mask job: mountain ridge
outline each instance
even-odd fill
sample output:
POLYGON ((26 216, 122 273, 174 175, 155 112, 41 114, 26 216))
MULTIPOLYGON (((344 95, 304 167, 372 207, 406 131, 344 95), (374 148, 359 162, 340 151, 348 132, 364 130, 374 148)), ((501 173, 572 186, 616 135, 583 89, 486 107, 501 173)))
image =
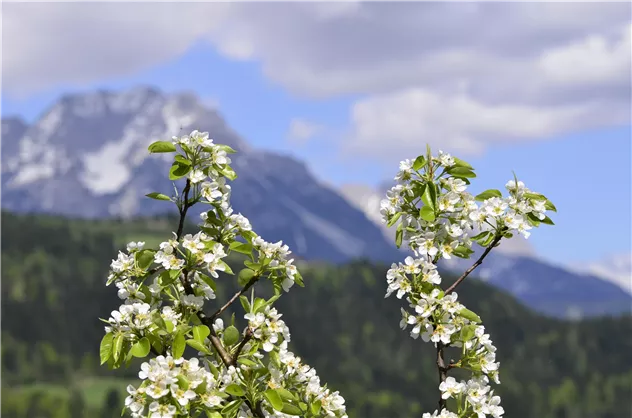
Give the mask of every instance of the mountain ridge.
POLYGON ((253 148, 230 127, 216 110, 206 107, 191 93, 164 94, 154 88, 140 87, 118 92, 103 90, 81 94, 64 95, 34 122, 25 126, 8 119, 2 123, 10 128, 2 133, 2 208, 14 212, 46 212, 78 217, 116 217, 127 218, 141 214, 158 214, 168 211, 168 204, 145 198, 145 194, 156 191, 170 194, 173 189, 167 178, 171 155, 148 155, 147 146, 153 141, 187 133, 193 130, 208 131, 215 142, 232 146, 238 153, 231 156, 238 177, 233 183, 232 201, 235 209, 247 216, 268 241, 282 240, 303 256, 337 262, 362 257, 390 261, 398 257, 395 247, 385 240, 380 231, 362 212, 352 206, 337 192, 316 179, 304 163, 289 156, 253 148))
MULTIPOLYGON (((150 192, 172 193, 173 188, 166 176, 170 165, 171 155, 148 155, 147 146, 153 141, 187 133, 193 130, 208 131, 215 142, 229 145, 239 151, 231 157, 238 177, 232 184, 232 202, 235 210, 247 216, 259 233, 269 241, 284 240, 300 258, 338 263, 360 258, 389 263, 401 261, 406 255, 395 248, 391 230, 385 232, 379 221, 380 192, 372 193, 370 209, 363 200, 367 194, 366 188, 351 196, 348 189, 336 190, 317 178, 303 162, 291 156, 254 148, 227 124, 219 112, 202 104, 195 94, 189 92, 166 94, 154 87, 141 86, 121 91, 102 90, 64 95, 30 124, 18 117, 2 119, 2 209, 18 213, 50 213, 83 218, 117 217, 128 218, 140 215, 156 215, 175 210, 175 205, 143 197, 150 192)), ((565 270, 556 270, 535 260, 516 260, 495 254, 485 262, 493 284, 507 289, 530 306, 554 316, 569 316, 568 309, 579 310, 579 314, 617 313, 632 301, 629 296, 613 290, 608 282, 601 284, 565 270), (555 275, 570 274, 563 282, 573 286, 572 277, 578 277, 597 303, 585 309, 581 305, 591 305, 584 296, 577 293, 571 301, 562 289, 556 293, 563 306, 552 306, 546 291, 526 292, 524 288, 535 270, 555 281, 555 275), (516 277, 515 268, 500 268, 506 265, 520 266, 524 271, 516 277)), ((457 260, 459 268, 471 260, 457 260)), ((190 221, 199 213, 192 210, 190 221)))

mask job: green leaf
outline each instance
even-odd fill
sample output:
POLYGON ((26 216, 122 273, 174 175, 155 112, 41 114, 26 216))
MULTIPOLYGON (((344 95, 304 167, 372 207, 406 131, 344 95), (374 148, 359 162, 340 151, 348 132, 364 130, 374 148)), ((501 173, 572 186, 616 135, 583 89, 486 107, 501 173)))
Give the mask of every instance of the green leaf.
POLYGON ((230 275, 234 275, 234 273, 231 268, 227 263, 222 260, 217 261, 217 265, 222 267, 223 268, 223 272, 230 275))
POLYGON ((474 253, 474 251, 467 247, 463 245, 459 245, 454 249, 453 254, 461 258, 467 258, 474 253))
POLYGON ((146 249, 136 252, 135 257, 138 267, 145 270, 153 263, 154 259, 155 251, 150 249, 146 249))
POLYGON ((552 202, 547 199, 545 203, 545 208, 548 210, 555 212, 557 212, 557 210, 555 206, 552 202))
POLYGON ((398 212, 388 221, 387 226, 389 228, 393 226, 400 218, 402 214, 402 212, 398 212))
POLYGON ((435 214, 433 209, 428 206, 424 206, 420 209, 419 214, 419 216, 424 220, 428 222, 432 222, 436 219, 435 214))
POLYGON ((100 352, 101 366, 108 361, 112 354, 112 349, 113 349, 112 345, 114 337, 112 333, 107 333, 102 339, 100 346, 100 352))
POLYGON ((427 161, 424 156, 418 156, 415 160, 412 166, 412 169, 416 171, 417 171, 426 166, 427 162, 427 161))
POLYGON ((176 155, 174 159, 179 163, 183 165, 189 165, 189 167, 192 163, 191 161, 182 155, 178 154, 179 155, 176 155))
POLYGON ((143 337, 137 342, 132 346, 131 352, 134 357, 142 358, 145 357, 149 354, 150 350, 150 342, 148 338, 147 337, 143 337))
POLYGON ((206 411, 205 413, 207 417, 208 418, 223 418, 221 413, 220 415, 220 413, 216 411, 212 411, 210 412, 206 411))
POLYGON ((228 385, 225 389, 225 392, 231 395, 236 396, 244 396, 246 393, 244 389, 240 386, 235 384, 230 384, 232 385, 228 385))
POLYGON ((194 326, 192 333, 193 332, 194 339, 200 342, 200 343, 204 343, 204 341, 210 334, 210 329, 205 325, 194 326))
POLYGON ((243 309, 244 309, 245 312, 250 312, 251 309, 249 301, 247 297, 243 295, 241 295, 239 299, 243 309))
POLYGON ((547 216, 545 216, 545 218, 539 221, 542 223, 549 225, 555 225, 553 221, 547 216))
POLYGON ((461 341, 465 342, 470 340, 475 336, 475 332, 476 326, 471 324, 470 325, 466 325, 462 327, 460 334, 460 337, 461 341))
POLYGON ((426 183, 424 192, 422 196, 422 200, 425 205, 430 207, 434 212, 436 208, 437 197, 437 193, 436 186, 433 182, 426 183))
POLYGON ((194 339, 188 339, 187 341, 186 339, 186 344, 198 351, 208 355, 212 354, 210 350, 202 343, 194 339))
POLYGON ((124 335, 122 334, 118 334, 115 338, 114 336, 113 345, 113 356, 115 361, 118 361, 120 357, 124 341, 124 335))
POLYGON ((288 390, 284 388, 277 388, 276 391, 283 400, 287 400, 291 401, 297 399, 295 395, 293 394, 288 390))
POLYGON ((322 404, 320 400, 316 400, 311 403, 310 407, 312 414, 318 416, 321 408, 322 404))
POLYGON ((222 144, 216 144, 215 147, 226 152, 226 153, 231 154, 238 152, 229 146, 222 144))
POLYGON ((224 343, 229 346, 233 345, 238 342, 240 335, 239 330, 238 332, 237 328, 231 325, 232 326, 227 327, 225 330, 223 335, 224 343))
POLYGON ((158 200, 171 201, 171 198, 168 196, 160 193, 154 192, 150 193, 145 195, 145 196, 153 199, 158 200))
POLYGON ((416 180, 413 180, 412 185, 412 189, 416 197, 417 196, 423 196, 424 192, 425 192, 426 184, 416 180))
POLYGON ((171 272, 174 270, 163 270, 159 275, 159 282, 160 286, 164 287, 168 286, 174 282, 177 278, 179 276, 172 277, 172 276, 171 272))
POLYGON ((486 242, 489 238, 493 239, 493 235, 494 235, 492 231, 484 231, 470 238, 474 241, 478 243, 483 246, 484 246, 483 242, 486 242))
POLYGON ((541 222, 541 220, 532 213, 534 212, 530 212, 527 214, 527 218, 533 226, 539 226, 541 222))
POLYGON ((248 268, 244 268, 239 272, 238 279, 238 283, 240 286, 244 286, 252 280, 255 276, 255 272, 252 270, 248 268))
POLYGON ((476 177, 476 174, 469 168, 455 165, 447 169, 446 172, 447 173, 454 177, 463 178, 472 178, 476 177))
POLYGON ((191 170, 191 165, 188 165, 180 163, 176 161, 177 162, 174 162, 170 169, 169 174, 169 179, 172 180, 176 180, 181 178, 187 175, 191 170))
POLYGON ((178 333, 174 338, 171 349, 172 353, 172 356, 176 359, 180 358, 183 354, 185 349, 185 338, 183 334, 182 333, 178 333))
POLYGON ((496 197, 501 198, 502 194, 499 190, 495 189, 489 189, 479 194, 475 197, 475 200, 480 201, 484 201, 491 198, 496 197))
POLYGON ((169 320, 165 320, 164 322, 165 324, 165 328, 168 333, 172 333, 174 328, 174 326, 173 322, 169 320))
POLYGON ((481 323, 482 321, 480 317, 477 314, 470 310, 466 308, 465 308, 460 311, 459 310, 459 315, 466 319, 467 319, 474 323, 481 323))
POLYGON ((256 298, 254 302, 253 311, 256 313, 263 311, 268 304, 265 299, 260 298, 256 298))
POLYGON ((175 152, 176 148, 174 144, 170 141, 156 141, 149 145, 148 149, 150 153, 162 153, 175 152))
POLYGON ((217 292, 217 289, 215 281, 212 278, 205 274, 198 271, 198 274, 201 279, 210 287, 211 287, 214 292, 217 292))
POLYGON ((219 170, 225 177, 232 181, 234 181, 237 177, 237 175, 235 171, 228 165, 225 166, 219 170))
POLYGON ((186 390, 189 388, 190 384, 189 380, 183 375, 181 374, 179 374, 176 379, 177 379, 178 385, 181 389, 186 390))
POLYGON ((299 416, 303 414, 303 412, 301 409, 294 405, 286 403, 284 403, 283 407, 281 411, 281 412, 286 414, 295 416, 299 416))
POLYGON ((471 165, 464 161, 458 158, 453 156, 453 161, 454 159, 455 166, 469 168, 467 169, 473 170, 473 168, 471 165))
POLYGON ((252 244, 248 243, 244 243, 237 241, 233 241, 229 246, 230 250, 234 251, 248 255, 251 255, 253 247, 252 244))
POLYGON ((403 240, 403 223, 399 223, 397 228, 396 230, 395 241, 397 248, 400 248, 403 240))
POLYGON ((282 410, 284 404, 281 398, 277 392, 273 389, 269 389, 264 392, 265 397, 275 410, 280 411, 282 410))
POLYGON ((252 360, 247 358, 239 358, 237 361, 237 362, 246 366, 251 367, 253 368, 258 366, 258 364, 252 360))
POLYGON ((249 260, 245 260, 244 263, 245 266, 255 271, 260 270, 262 266, 262 264, 260 263, 256 263, 249 260))
POLYGON ((226 418, 227 417, 232 417, 237 414, 238 411, 243 401, 242 399, 238 399, 228 403, 223 409, 222 407, 221 413, 222 417, 226 418))

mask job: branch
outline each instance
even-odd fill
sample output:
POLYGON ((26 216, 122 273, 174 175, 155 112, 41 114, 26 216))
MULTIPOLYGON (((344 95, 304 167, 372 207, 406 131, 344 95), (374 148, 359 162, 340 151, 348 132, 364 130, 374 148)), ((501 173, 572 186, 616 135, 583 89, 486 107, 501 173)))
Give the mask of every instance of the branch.
POLYGON ((243 288, 234 294, 228 302, 227 302, 213 314, 210 318, 211 323, 225 311, 231 304, 251 287, 259 280, 260 275, 254 275, 243 288))
POLYGON ((458 278, 443 294, 447 295, 454 291, 459 284, 473 271, 481 264, 485 258, 496 244, 503 238, 500 234, 499 236, 495 237, 491 243, 486 249, 479 259, 458 278))
POLYGON ((209 326, 206 322, 209 318, 203 318, 203 323, 208 326, 211 332, 209 338, 212 344, 220 356, 224 364, 228 367, 235 364, 234 363, 232 358, 221 342, 214 329, 212 326, 212 322, 209 326))
MULTIPOLYGON (((221 358, 226 367, 234 366, 241 350, 245 344, 250 338, 253 335, 248 327, 246 335, 239 346, 236 354, 233 358, 224 347, 212 326, 212 322, 211 318, 205 317, 200 318, 204 324, 208 326, 211 332, 209 339, 221 358)), ((246 404, 252 412, 255 417, 260 418, 264 418, 265 414, 262 409, 260 401, 253 405, 248 399, 244 399, 246 404)))
MULTIPOLYGON (((250 288, 259 278, 259 276, 255 276, 223 306, 215 313, 210 317, 206 317, 202 312, 199 316, 203 324, 207 325, 211 333, 209 336, 211 343, 219 355, 226 367, 234 366, 241 350, 245 344, 252 336, 249 328, 246 335, 239 346, 236 354, 233 358, 223 345, 213 327, 214 319, 223 313, 239 296, 250 288)), ((191 185, 190 179, 187 179, 185 187, 183 190, 183 196, 184 204, 179 210, 180 218, 176 237, 177 241, 181 238, 184 226, 185 219, 188 209, 193 205, 189 205, 189 193, 191 185)), ((254 405, 249 401, 245 402, 256 418, 264 418, 265 416, 261 406, 261 401, 254 405)), ((184 270, 184 277, 182 281, 187 294, 192 294, 193 290, 188 282, 188 272, 184 270)))
MULTIPOLYGON (((447 378, 447 372, 448 368, 446 368, 444 359, 443 346, 442 342, 437 342, 437 360, 436 362, 439 374, 440 383, 444 382, 447 378)), ((446 408, 446 400, 442 398, 440 391, 439 398, 439 412, 446 408)))
POLYGON ((251 339, 252 339, 253 333, 250 327, 248 327, 244 336, 244 337, 237 348, 236 352, 233 357, 233 364, 237 364, 236 363, 240 354, 247 342, 251 339))
POLYGON ((185 218, 188 210, 191 206, 189 203, 189 193, 191 185, 190 179, 187 179, 186 184, 183 190, 183 198, 184 202, 183 206, 179 210, 180 218, 178 228, 176 235, 178 241, 181 237, 183 231, 185 218))

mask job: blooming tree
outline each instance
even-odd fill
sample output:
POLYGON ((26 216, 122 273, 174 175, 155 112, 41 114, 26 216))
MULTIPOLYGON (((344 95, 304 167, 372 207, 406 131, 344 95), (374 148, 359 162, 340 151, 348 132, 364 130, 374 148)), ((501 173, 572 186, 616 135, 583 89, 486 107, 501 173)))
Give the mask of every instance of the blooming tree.
POLYGON ((173 202, 177 205, 180 217, 176 232, 156 249, 145 248, 144 242, 130 242, 112 263, 107 284, 115 283, 123 303, 106 321, 105 334, 100 346, 101 364, 107 363, 110 368, 117 368, 133 359, 155 356, 142 364, 138 376, 142 381, 138 387, 129 386, 124 408, 134 417, 168 418, 206 415, 210 418, 229 417, 346 417, 344 399, 321 383, 316 371, 289 350, 290 331, 273 305, 275 301, 295 284, 303 285, 302 278, 291 258, 287 244, 267 242, 253 231, 247 218, 233 211, 230 204, 231 187, 226 181, 236 179, 228 154, 236 152, 228 146, 215 144, 206 132, 194 131, 189 135, 152 143, 149 147, 150 153, 176 153, 168 176, 171 180, 186 179, 185 187, 171 197, 160 193, 149 193, 147 197, 173 202), (216 283, 220 273, 235 275, 224 259, 232 252, 245 254, 244 268, 235 277, 241 289, 223 303, 216 301, 216 283), (203 213, 199 233, 182 235, 188 209, 198 203, 209 204, 209 210, 203 213), (228 324, 221 317, 237 299, 241 303, 247 325, 241 332, 235 325, 234 315, 228 324), (271 281, 275 294, 269 299, 255 297, 254 285, 261 280, 271 281), (186 346, 198 353, 196 357, 184 358, 186 346))
POLYGON ((474 197, 465 190, 475 176, 472 167, 464 161, 440 151, 435 158, 428 147, 426 155, 419 156, 413 161, 402 161, 395 179, 398 183, 387 192, 387 198, 381 202, 381 213, 384 221, 390 228, 396 224, 396 243, 399 248, 405 242, 415 255, 407 257, 403 263, 392 264, 387 273, 387 297, 394 293, 398 299, 405 297, 409 310, 401 308, 402 316, 400 327, 405 329, 411 326, 410 336, 416 340, 419 336, 426 342, 432 342, 436 348, 436 363, 440 380, 438 409, 431 413, 424 413, 422 418, 468 418, 501 417, 504 411, 497 396, 489 385, 490 381, 500 383, 496 350, 479 317, 459 302, 456 288, 504 238, 511 238, 516 232, 528 238, 531 229, 542 224, 554 225, 545 211, 556 211, 555 207, 544 195, 530 191, 515 177, 505 185, 509 195, 505 197, 499 190, 490 189, 474 197), (471 249, 473 241, 485 249, 476 262, 446 289, 441 288, 442 279, 437 270, 437 261, 453 257, 468 258, 475 252, 471 249), (462 369, 471 373, 469 380, 458 380, 447 374, 453 369, 462 369), (446 352, 451 346, 460 349, 460 359, 446 362, 446 352))

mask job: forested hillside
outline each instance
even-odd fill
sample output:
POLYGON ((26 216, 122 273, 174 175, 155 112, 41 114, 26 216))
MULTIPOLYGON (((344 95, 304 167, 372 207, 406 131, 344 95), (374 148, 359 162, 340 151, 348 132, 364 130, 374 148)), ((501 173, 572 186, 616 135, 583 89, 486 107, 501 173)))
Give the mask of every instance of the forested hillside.
MULTIPOLYGON (((70 220, 47 216, 20 216, 2 213, 2 417, 119 417, 126 382, 136 378, 137 366, 113 372, 98 366, 98 346, 104 330, 98 317, 106 317, 120 304, 115 287, 104 287, 110 259, 130 240, 142 240, 151 246, 170 236, 175 220, 151 219, 131 222, 70 220)), ((350 417, 363 418, 419 417, 422 411, 434 410, 437 395, 433 347, 414 340, 398 327, 401 312, 396 298, 384 299, 386 266, 359 261, 340 266, 310 264, 300 266, 307 287, 294 289, 276 303, 292 331, 292 347, 333 387, 346 397, 350 417)), ((471 309, 479 313, 498 348, 502 383, 498 389, 508 418, 629 418, 632 413, 629 398, 632 388, 632 318, 605 318, 573 323, 543 317, 524 308, 512 298, 477 281, 466 281, 459 289, 460 299, 471 309)), ((233 276, 223 276, 218 282, 218 300, 237 288, 233 276)))

